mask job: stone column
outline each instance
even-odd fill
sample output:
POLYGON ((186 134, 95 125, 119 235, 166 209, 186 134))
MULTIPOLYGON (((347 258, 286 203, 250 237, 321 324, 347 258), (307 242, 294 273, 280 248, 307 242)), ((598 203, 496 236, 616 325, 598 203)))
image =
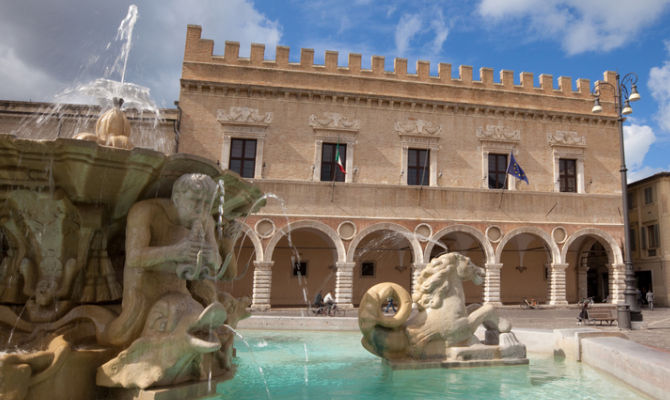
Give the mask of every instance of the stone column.
POLYGON ((343 309, 352 309, 353 307, 352 299, 353 295, 353 276, 355 264, 354 262, 336 262, 336 272, 335 295, 335 299, 337 307, 343 309))
POLYGON ((549 305, 566 305, 568 304, 566 296, 566 270, 570 264, 558 263, 551 263, 550 278, 549 301, 549 305))
POLYGON ((613 304, 625 304, 625 298, 624 294, 625 284, 625 264, 611 264, 611 271, 609 280, 610 286, 610 302, 613 304))
POLYGON ((503 265, 502 263, 486 263, 485 266, 486 273, 484 285, 484 303, 494 305, 502 305, 500 293, 501 281, 501 275, 500 271, 503 265))
POLYGON ((413 263, 412 266, 412 277, 410 285, 410 292, 412 297, 417 286, 417 281, 419 276, 427 264, 425 263, 413 263))
POLYGON ((272 267, 275 261, 263 262, 254 261, 254 267, 253 292, 251 309, 255 311, 262 311, 270 309, 271 305, 270 301, 271 299, 272 273, 272 267))

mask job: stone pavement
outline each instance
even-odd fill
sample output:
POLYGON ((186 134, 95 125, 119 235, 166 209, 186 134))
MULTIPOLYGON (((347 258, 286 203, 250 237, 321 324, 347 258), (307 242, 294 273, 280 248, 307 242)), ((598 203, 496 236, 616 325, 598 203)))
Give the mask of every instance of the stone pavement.
MULTIPOLYGON (((564 307, 556 308, 521 309, 517 306, 504 306, 498 309, 500 316, 509 319, 515 328, 552 329, 573 328, 577 327, 577 316, 580 310, 576 304, 564 307)), ((656 308, 652 311, 642 308, 644 323, 642 329, 630 330, 620 330, 616 325, 610 326, 588 325, 590 327, 606 331, 621 331, 632 341, 666 352, 670 353, 670 308, 656 308)), ((314 314, 305 309, 293 309, 274 309, 264 312, 253 312, 252 315, 287 316, 304 316, 309 317, 314 314)), ((357 310, 346 310, 345 317, 357 317, 357 310)), ((340 318, 338 316, 329 318, 340 318)))
MULTIPOLYGON (((499 309, 499 314, 512 322, 513 327, 522 328, 551 329, 572 328, 577 327, 577 317, 579 310, 576 305, 563 308, 545 309, 541 308, 529 310, 506 306, 499 309)), ((627 330, 620 330, 616 325, 612 326, 587 325, 590 327, 606 331, 622 331, 630 340, 670 353, 670 308, 661 308, 657 307, 652 312, 645 308, 642 309, 643 319, 643 329, 627 330)))

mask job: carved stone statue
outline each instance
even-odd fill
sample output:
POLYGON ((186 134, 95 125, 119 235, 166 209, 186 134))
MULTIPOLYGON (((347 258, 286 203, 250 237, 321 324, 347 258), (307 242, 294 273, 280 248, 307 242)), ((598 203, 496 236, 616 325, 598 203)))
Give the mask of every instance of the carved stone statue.
MULTIPOLYGON (((234 233, 235 218, 253 212, 263 205, 259 189, 203 159, 181 155, 168 156, 154 151, 128 152, 62 138, 51 142, 37 142, 0 135, 0 148, 6 156, 0 159, 0 341, 0 398, 13 400, 56 399, 126 398, 128 393, 169 385, 194 382, 196 393, 207 394, 197 382, 212 376, 216 382, 233 377, 233 330, 239 320, 248 316, 249 298, 238 299, 218 290, 214 280, 234 278, 237 267, 232 249, 237 237, 234 233), (187 173, 175 179, 175 171, 198 171, 203 173, 187 173), (120 314, 114 302, 122 298, 120 314), (116 277, 123 273, 123 289, 116 277), (209 177, 217 175, 218 185, 209 177)), ((97 124, 113 136, 124 137, 126 121, 110 113, 97 124)))
POLYGON ((113 98, 113 108, 104 113, 97 121, 95 134, 91 133, 81 133, 76 136, 76 139, 92 141, 102 145, 126 149, 131 149, 133 145, 129 138, 131 131, 130 123, 121 109, 124 101, 120 98, 113 98))
POLYGON ((518 342, 511 331, 511 325, 507 320, 499 319, 494 308, 490 305, 466 307, 462 281, 470 280, 477 284, 483 283, 485 271, 471 262, 469 258, 457 253, 448 253, 432 260, 424 269, 418 278, 417 287, 412 299, 404 288, 394 283, 380 283, 369 289, 362 298, 359 309, 359 326, 363 334, 362 343, 367 350, 387 360, 441 361, 454 360, 489 360, 497 358, 514 358, 526 363, 524 346, 518 342), (386 315, 382 309, 382 304, 390 296, 399 307, 395 315, 386 315), (483 324, 486 329, 484 346, 474 334, 478 327, 483 324), (504 346, 498 346, 500 334, 505 335, 504 346), (494 352, 490 346, 497 346, 494 352))

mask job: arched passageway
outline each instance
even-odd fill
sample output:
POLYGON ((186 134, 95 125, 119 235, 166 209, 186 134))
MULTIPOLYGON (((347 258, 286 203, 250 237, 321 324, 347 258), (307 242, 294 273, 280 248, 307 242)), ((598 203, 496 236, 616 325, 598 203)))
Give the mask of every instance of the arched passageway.
POLYGON ((284 307, 307 306, 312 303, 317 292, 321 291, 324 295, 328 292, 334 293, 335 289, 336 263, 338 259, 338 252, 335 245, 328 234, 316 228, 310 227, 291 229, 290 236, 284 235, 275 243, 273 248, 267 250, 267 254, 272 257, 272 282, 270 298, 271 307, 284 307))
POLYGON ((355 264, 353 274, 353 288, 352 301, 354 305, 358 305, 364 293, 375 284, 382 282, 394 282, 399 284, 409 291, 412 277, 412 266, 414 258, 412 244, 405 233, 389 229, 379 229, 364 234, 349 252, 353 251, 353 260, 355 264))
POLYGON ((501 300, 503 304, 519 304, 525 299, 534 299, 539 303, 547 303, 549 299, 549 289, 550 271, 552 259, 547 242, 541 237, 533 233, 523 232, 515 235, 502 244, 502 251, 498 251, 502 265, 501 274, 501 300))

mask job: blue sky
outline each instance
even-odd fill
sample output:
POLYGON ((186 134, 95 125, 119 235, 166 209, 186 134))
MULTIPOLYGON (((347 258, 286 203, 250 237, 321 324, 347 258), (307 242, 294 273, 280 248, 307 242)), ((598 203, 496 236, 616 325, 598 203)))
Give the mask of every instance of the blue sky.
POLYGON ((315 49, 315 60, 321 64, 326 50, 340 51, 340 64, 346 65, 349 52, 363 54, 363 66, 369 66, 372 55, 386 56, 386 69, 392 70, 394 57, 407 58, 409 72, 413 72, 417 60, 429 60, 434 74, 439 62, 451 63, 453 74, 457 75, 459 65, 493 68, 496 80, 501 69, 514 71, 517 82, 520 72, 532 72, 537 80, 540 74, 553 74, 556 86, 558 76, 599 80, 606 70, 637 73, 642 100, 633 104, 634 112, 625 125, 627 162, 630 182, 670 168, 670 74, 670 0, 571 0, 373 1, 279 0, 124 1, 61 0, 50 2, 35 0, 0 0, 0 99, 48 101, 67 88, 104 75, 118 53, 118 43, 114 41, 117 28, 133 2, 139 9, 125 80, 150 88, 156 104, 170 108, 178 96, 186 24, 202 25, 204 38, 215 40, 215 53, 222 54, 225 40, 240 41, 242 56, 248 55, 250 42, 266 43, 266 58, 273 58, 276 44, 291 47, 291 61, 298 61, 300 47, 315 49))

